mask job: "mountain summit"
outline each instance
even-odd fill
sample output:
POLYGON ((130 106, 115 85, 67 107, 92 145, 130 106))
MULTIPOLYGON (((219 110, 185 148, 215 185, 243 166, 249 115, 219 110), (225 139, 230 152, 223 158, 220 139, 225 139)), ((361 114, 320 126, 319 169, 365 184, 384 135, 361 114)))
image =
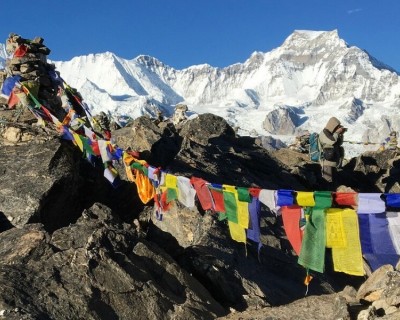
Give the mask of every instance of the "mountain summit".
POLYGON ((216 68, 206 64, 193 66, 180 70, 175 69, 152 57, 143 55, 131 60, 123 59, 109 52, 77 57, 65 62, 55 62, 57 68, 66 82, 80 91, 93 112, 108 111, 114 114, 125 114, 135 117, 145 114, 154 115, 159 108, 167 115, 171 115, 174 105, 181 103, 187 104, 191 112, 198 113, 210 112, 224 117, 231 125, 239 127, 242 134, 254 133, 278 135, 284 140, 304 129, 312 131, 320 131, 330 116, 337 116, 348 128, 353 141, 380 143, 391 130, 399 131, 400 86, 398 72, 369 55, 365 50, 349 45, 339 37, 337 30, 329 31, 318 31, 296 30, 277 48, 265 53, 255 51, 246 61, 223 68, 216 68), (268 122, 277 118, 270 115, 278 112, 290 115, 292 123, 288 130, 270 130, 280 126, 268 122))

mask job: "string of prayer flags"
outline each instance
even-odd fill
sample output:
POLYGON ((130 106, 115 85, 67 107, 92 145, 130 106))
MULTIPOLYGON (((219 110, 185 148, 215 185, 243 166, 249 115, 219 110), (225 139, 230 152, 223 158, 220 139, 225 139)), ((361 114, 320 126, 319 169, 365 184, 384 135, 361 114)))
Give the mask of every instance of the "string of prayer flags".
MULTIPOLYGON (((140 200, 147 203, 154 198, 157 218, 162 219, 163 213, 167 212, 173 200, 177 200, 187 207, 194 207, 196 194, 203 210, 212 210, 221 214, 227 219, 232 239, 245 243, 247 238, 260 244, 260 202, 267 206, 276 215, 281 209, 284 227, 288 239, 299 258, 299 263, 312 270, 323 272, 324 264, 325 246, 332 248, 335 270, 355 275, 362 275, 361 252, 365 253, 372 267, 376 268, 385 263, 396 264, 400 254, 400 220, 398 212, 385 212, 387 207, 400 208, 400 194, 384 194, 384 201, 381 194, 363 194, 352 192, 338 192, 334 193, 326 191, 307 192, 290 190, 268 190, 256 188, 249 188, 211 184, 199 178, 177 177, 150 166, 145 161, 137 159, 125 151, 111 144, 109 140, 100 139, 95 132, 85 126, 85 121, 70 111, 62 122, 52 115, 36 98, 31 96, 37 107, 32 111, 39 117, 44 116, 46 121, 51 121, 64 139, 72 140, 90 161, 99 155, 105 167, 104 176, 116 187, 119 178, 117 170, 112 165, 113 161, 123 158, 129 180, 136 183, 140 200), (327 209, 332 207, 332 202, 338 206, 358 206, 358 216, 353 209, 327 209), (307 220, 303 219, 304 207, 310 213, 307 220), (73 130, 75 124, 80 133, 84 132, 84 137, 73 130), (358 231, 362 242, 358 241, 358 231), (304 231, 301 227, 305 221, 304 231)), ((32 96, 28 89, 23 88, 32 96)))

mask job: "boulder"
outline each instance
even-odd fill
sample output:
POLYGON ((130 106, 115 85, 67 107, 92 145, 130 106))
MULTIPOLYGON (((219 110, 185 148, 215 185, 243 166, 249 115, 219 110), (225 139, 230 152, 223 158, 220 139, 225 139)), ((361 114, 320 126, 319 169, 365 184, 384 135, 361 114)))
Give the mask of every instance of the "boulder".
POLYGON ((378 269, 368 278, 366 282, 362 284, 357 293, 356 299, 361 300, 365 300, 371 302, 375 301, 380 299, 385 287, 388 280, 388 272, 392 271, 394 270, 393 266, 389 265, 384 265, 378 269))

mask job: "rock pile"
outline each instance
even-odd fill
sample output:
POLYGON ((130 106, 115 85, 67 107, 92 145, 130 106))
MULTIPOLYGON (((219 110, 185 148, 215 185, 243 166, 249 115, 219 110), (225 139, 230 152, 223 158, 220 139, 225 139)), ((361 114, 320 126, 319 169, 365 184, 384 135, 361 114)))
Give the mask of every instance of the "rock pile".
POLYGON ((9 107, 12 108, 17 104, 17 108, 22 108, 28 112, 25 108, 33 103, 29 95, 21 88, 20 84, 29 90, 35 98, 37 98, 42 103, 58 117, 62 118, 66 114, 61 107, 62 103, 59 94, 59 89, 63 84, 58 72, 55 69, 54 64, 47 63, 47 56, 50 52, 50 49, 44 45, 44 39, 38 36, 32 40, 23 38, 19 35, 11 33, 6 41, 6 51, 12 56, 6 62, 6 69, 1 73, 2 85, 2 93, 7 96, 14 94, 18 99, 9 102, 9 107))

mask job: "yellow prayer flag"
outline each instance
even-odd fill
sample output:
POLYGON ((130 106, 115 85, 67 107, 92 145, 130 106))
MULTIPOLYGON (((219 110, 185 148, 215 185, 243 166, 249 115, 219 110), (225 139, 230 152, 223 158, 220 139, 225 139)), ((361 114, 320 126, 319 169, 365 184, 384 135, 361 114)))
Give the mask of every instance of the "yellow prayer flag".
POLYGON ((345 248, 347 245, 346 240, 346 236, 344 230, 342 214, 343 209, 331 208, 326 210, 326 247, 331 248, 345 248))
POLYGON ((83 144, 80 138, 79 134, 78 134, 74 132, 72 132, 72 136, 73 134, 75 144, 80 148, 81 152, 83 152, 83 144))
POLYGON ((332 254, 334 266, 334 270, 338 272, 343 272, 351 275, 360 276, 364 276, 363 262, 360 239, 359 234, 359 230, 358 219, 356 211, 352 209, 344 209, 341 213, 345 236, 347 240, 346 243, 346 247, 340 248, 332 248, 332 254))
POLYGON ((298 205, 304 207, 311 207, 315 206, 314 193, 312 192, 301 192, 297 191, 296 194, 296 200, 298 205))
POLYGON ((238 224, 234 223, 235 222, 228 221, 228 223, 230 234, 232 239, 238 242, 241 242, 246 243, 246 234, 245 229, 238 224))
POLYGON ((174 189, 177 191, 177 176, 170 174, 167 173, 165 179, 165 185, 167 188, 174 189))
POLYGON ((237 205, 237 209, 238 223, 241 227, 248 229, 249 225, 249 216, 248 203, 246 202, 239 201, 238 199, 237 192, 235 195, 237 205))
POLYGON ((237 190, 236 190, 235 186, 227 185, 224 184, 223 186, 223 190, 229 192, 236 194, 237 194, 237 190))

